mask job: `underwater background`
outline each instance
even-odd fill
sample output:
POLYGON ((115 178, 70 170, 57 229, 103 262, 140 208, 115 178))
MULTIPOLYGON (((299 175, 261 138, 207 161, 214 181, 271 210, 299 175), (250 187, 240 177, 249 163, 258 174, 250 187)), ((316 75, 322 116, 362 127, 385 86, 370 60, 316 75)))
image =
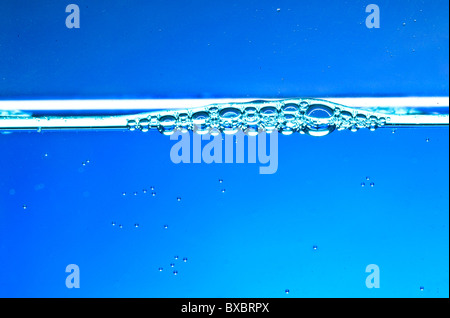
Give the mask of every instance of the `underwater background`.
MULTIPOLYGON (((175 141, 155 131, 43 131, 0 133, 0 297, 449 297, 449 128, 425 127, 334 132, 326 137, 278 134, 278 170, 272 174, 259 174, 260 163, 174 163, 169 156, 175 141), (80 288, 66 288, 67 265, 79 266, 80 288), (367 265, 379 266, 380 288, 366 287, 367 265)), ((0 2, 0 100, 32 99, 241 98, 449 96, 449 1, 375 1, 380 9, 380 28, 367 29, 365 9, 372 1, 124 1, 118 2, 77 0, 73 2, 8 0, 0 2), (65 8, 75 2, 80 8, 80 29, 67 29, 65 8)))

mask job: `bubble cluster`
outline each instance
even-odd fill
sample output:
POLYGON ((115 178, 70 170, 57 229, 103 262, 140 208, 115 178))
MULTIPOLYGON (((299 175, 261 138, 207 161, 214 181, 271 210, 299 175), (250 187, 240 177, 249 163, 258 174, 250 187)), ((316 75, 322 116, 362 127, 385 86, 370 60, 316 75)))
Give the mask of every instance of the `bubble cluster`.
POLYGON ((273 131, 278 131, 286 136, 296 132, 313 136, 324 136, 336 130, 349 130, 355 132, 364 127, 372 131, 385 125, 388 119, 382 114, 361 110, 354 109, 335 104, 313 100, 296 100, 268 101, 256 101, 248 103, 234 103, 214 104, 204 107, 186 110, 171 110, 159 111, 147 114, 145 118, 129 120, 127 126, 130 131, 136 130, 147 131, 154 128, 164 135, 171 135, 176 131, 186 132, 192 130, 199 134, 210 134, 215 136, 221 134, 234 134, 240 130, 251 136, 256 135, 263 131, 269 133, 273 131))

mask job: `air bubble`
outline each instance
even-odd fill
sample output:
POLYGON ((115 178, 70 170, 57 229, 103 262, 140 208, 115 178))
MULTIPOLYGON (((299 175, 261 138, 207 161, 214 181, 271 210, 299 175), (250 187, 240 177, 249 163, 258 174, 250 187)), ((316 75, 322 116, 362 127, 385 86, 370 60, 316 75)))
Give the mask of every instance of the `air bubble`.
POLYGON ((181 197, 177 197, 177 201, 180 202, 181 201, 181 197))
POLYGON ((133 131, 137 128, 136 127, 137 124, 135 120, 129 120, 127 124, 127 127, 129 131, 133 131))
POLYGON ((163 225, 164 229, 168 229, 168 225, 164 225, 164 227, 163 225))
POLYGON ((27 209, 27 205, 23 205, 23 209, 26 210, 27 209))
POLYGON ((370 182, 370 187, 372 187, 373 188, 375 184, 372 182, 371 184, 370 182))
POLYGON ((139 121, 139 129, 143 132, 147 132, 149 129, 149 120, 145 118, 139 121))
POLYGON ((286 289, 285 292, 285 294, 289 294, 290 290, 289 292, 289 289, 286 289))
POLYGON ((184 257, 183 259, 184 260, 182 261, 186 263, 188 259, 186 258, 188 257, 184 257))
POLYGON ((173 268, 175 265, 174 263, 171 263, 170 266, 171 267, 173 268))
POLYGON ((173 274, 176 276, 178 273, 179 272, 175 270, 174 272, 173 270, 173 274))
POLYGON ((111 223, 113 227, 114 225, 115 227, 116 223, 114 221, 111 223))
POLYGON ((314 245, 313 248, 313 250, 317 250, 318 249, 317 245, 314 245))
POLYGON ((134 223, 135 228, 138 228, 139 226, 140 225, 136 223, 135 225, 134 223))
POLYGON ((361 183, 361 187, 365 187, 365 183, 361 183))

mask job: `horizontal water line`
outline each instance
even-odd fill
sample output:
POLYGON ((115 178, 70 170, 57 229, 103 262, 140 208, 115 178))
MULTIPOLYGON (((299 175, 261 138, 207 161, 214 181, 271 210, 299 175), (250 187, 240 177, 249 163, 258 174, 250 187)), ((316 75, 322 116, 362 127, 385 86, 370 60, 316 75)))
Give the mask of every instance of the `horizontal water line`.
MULTIPOLYGON (((128 109, 139 110, 172 109, 187 109, 205 106, 210 104, 241 103, 261 100, 261 98, 247 98, 227 99, 222 99, 94 99, 48 100, 0 100, 0 110, 19 110, 24 111, 35 110, 99 110, 124 110, 128 109)), ((434 108, 449 107, 449 97, 363 97, 333 98, 325 97, 323 98, 313 98, 317 100, 325 100, 334 103, 344 105, 349 107, 368 108, 434 108)), ((279 99, 263 99, 269 101, 281 100, 279 99)))
MULTIPOLYGON (((46 115, 20 110, 0 110, 0 130, 26 130, 109 129, 122 129, 147 131, 153 129, 169 136, 178 130, 183 131, 193 130, 203 134, 209 133, 214 134, 222 133, 232 134, 241 129, 251 136, 263 131, 267 132, 278 131, 286 135, 297 132, 314 136, 324 136, 336 130, 346 130, 357 131, 362 128, 373 130, 385 127, 436 127, 449 125, 448 110, 435 112, 436 108, 446 108, 442 99, 423 99, 415 100, 415 107, 404 107, 414 103, 408 103, 403 99, 375 99, 379 102, 384 100, 384 106, 373 101, 361 107, 361 98, 351 104, 348 99, 344 100, 347 104, 338 104, 335 99, 327 100, 298 98, 279 100, 253 100, 249 102, 236 102, 236 100, 199 106, 189 105, 183 100, 182 108, 156 106, 147 99, 146 110, 135 114, 131 113, 123 115, 63 115, 61 110, 59 115, 46 115), (423 109, 429 107, 434 111, 418 112, 419 107, 423 109), (153 105, 154 109, 148 110, 149 105, 153 105)), ((107 101, 89 101, 93 106, 107 101)), ((27 101, 31 104, 37 101, 27 101)), ((79 101, 81 105, 85 101, 79 101)))

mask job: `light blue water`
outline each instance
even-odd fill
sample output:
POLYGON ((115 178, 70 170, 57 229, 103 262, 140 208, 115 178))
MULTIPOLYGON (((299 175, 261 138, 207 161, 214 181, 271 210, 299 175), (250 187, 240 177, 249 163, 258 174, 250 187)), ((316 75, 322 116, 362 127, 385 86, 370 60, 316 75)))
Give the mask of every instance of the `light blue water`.
MULTIPOLYGON (((263 162, 257 150, 255 163, 249 160, 247 138, 243 163, 225 163, 227 134, 199 141, 189 132, 189 162, 174 163, 173 147, 180 143, 152 128, 147 132, 123 130, 56 130, 4 131, 0 136, 0 297, 428 297, 449 297, 449 127, 388 128, 378 116, 375 131, 370 131, 372 121, 368 115, 362 129, 352 133, 352 125, 319 138, 307 133, 277 134, 277 140, 266 136, 266 154, 274 164, 274 153, 269 147, 276 144, 276 172, 262 175, 263 162), (75 263, 80 271, 80 288, 66 288, 67 266, 75 263), (380 288, 368 288, 366 267, 371 264, 378 265, 380 288), (205 163, 209 149, 221 150, 221 162, 205 163)), ((365 1, 342 4, 334 0, 305 3, 298 1, 175 2, 167 1, 88 2, 80 0, 81 29, 65 28, 65 4, 48 1, 4 1, 0 5, 0 95, 2 99, 107 98, 159 98, 238 97, 273 98, 357 96, 448 96, 448 1, 380 1, 381 29, 366 29, 365 1)), ((326 114, 307 108, 305 113, 312 121, 301 129, 330 132, 326 114)), ((221 123, 234 131, 236 112, 231 111, 221 123)), ((348 118, 340 117, 340 124, 348 123, 348 118)))

